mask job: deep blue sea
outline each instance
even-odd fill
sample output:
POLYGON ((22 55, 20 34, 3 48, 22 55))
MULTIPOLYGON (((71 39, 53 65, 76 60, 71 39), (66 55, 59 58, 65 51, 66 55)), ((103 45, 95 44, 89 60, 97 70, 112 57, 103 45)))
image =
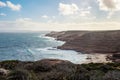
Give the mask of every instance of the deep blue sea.
POLYGON ((22 33, 18 32, 20 33, 0 33, 0 61, 7 60, 13 60, 30 61, 34 61, 43 59, 47 58, 68 60, 74 63, 80 63, 84 62, 87 56, 85 55, 87 54, 81 54, 71 50, 64 50, 56 49, 56 47, 61 45, 65 43, 65 42, 55 40, 54 38, 48 37, 44 35, 49 32, 30 32, 22 33))

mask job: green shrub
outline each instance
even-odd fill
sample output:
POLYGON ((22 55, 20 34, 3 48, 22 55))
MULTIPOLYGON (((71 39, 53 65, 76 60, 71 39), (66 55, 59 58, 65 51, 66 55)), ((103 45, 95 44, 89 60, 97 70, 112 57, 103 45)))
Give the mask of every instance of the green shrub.
POLYGON ((120 80, 120 71, 117 71, 113 70, 115 71, 109 71, 108 74, 107 72, 103 78, 103 80, 120 80))
POLYGON ((15 68, 19 62, 20 61, 14 60, 10 60, 6 61, 0 62, 0 66, 3 68, 8 69, 15 69, 15 68))
POLYGON ((11 71, 7 76, 7 80, 29 80, 30 76, 27 71, 23 70, 13 70, 15 71, 11 71))

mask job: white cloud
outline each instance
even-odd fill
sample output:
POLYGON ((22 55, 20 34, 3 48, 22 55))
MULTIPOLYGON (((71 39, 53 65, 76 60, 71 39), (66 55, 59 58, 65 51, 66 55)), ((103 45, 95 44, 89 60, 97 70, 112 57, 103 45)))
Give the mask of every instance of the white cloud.
POLYGON ((60 3, 59 6, 59 10, 61 15, 64 15, 64 19, 60 21, 65 22, 75 22, 88 21, 92 20, 96 18, 91 12, 92 7, 89 5, 88 5, 84 7, 80 7, 79 5, 79 7, 75 4, 66 4, 60 3))
POLYGON ((83 21, 87 22, 92 21, 96 19, 96 16, 93 14, 91 9, 93 8, 90 6, 89 6, 85 8, 81 8, 79 13, 80 15, 78 16, 82 17, 80 18, 84 20, 83 21))
POLYGON ((6 5, 7 4, 1 1, 0 2, 0 7, 5 7, 6 5))
POLYGON ((101 10, 108 11, 115 11, 120 10, 120 0, 98 0, 99 4, 101 10))
POLYGON ((6 16, 6 14, 4 13, 0 13, 0 16, 6 16))
POLYGON ((81 8, 80 11, 80 16, 85 17, 89 16, 90 14, 91 16, 91 11, 90 13, 91 7, 89 6, 86 8, 81 8))
POLYGON ((44 15, 40 17, 47 19, 48 18, 49 18, 47 15, 44 15))
POLYGON ((108 13, 107 19, 110 19, 114 13, 113 11, 112 11, 108 13))
POLYGON ((21 7, 22 8, 20 4, 16 4, 16 5, 9 1, 7 1, 7 6, 13 10, 14 11, 20 11, 21 7))
POLYGON ((27 21, 31 21, 33 19, 29 18, 19 18, 15 20, 21 22, 27 21))
POLYGON ((77 12, 79 9, 77 5, 73 3, 71 4, 65 4, 61 3, 60 2, 59 7, 60 14, 65 15, 71 15, 77 13, 77 12))
POLYGON ((88 15, 90 15, 90 11, 81 11, 80 16, 85 17, 88 15))
POLYGON ((110 12, 107 17, 108 18, 109 18, 113 15, 115 11, 120 11, 120 0, 97 0, 99 3, 100 10, 106 11, 110 12))

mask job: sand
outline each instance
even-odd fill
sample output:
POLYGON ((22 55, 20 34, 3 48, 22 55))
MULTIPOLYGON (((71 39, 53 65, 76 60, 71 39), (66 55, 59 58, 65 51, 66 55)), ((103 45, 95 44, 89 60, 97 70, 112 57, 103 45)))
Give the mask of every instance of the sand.
POLYGON ((92 54, 88 54, 87 59, 88 60, 84 62, 87 63, 109 63, 113 61, 107 59, 107 56, 110 56, 110 54, 105 54, 96 53, 92 54))

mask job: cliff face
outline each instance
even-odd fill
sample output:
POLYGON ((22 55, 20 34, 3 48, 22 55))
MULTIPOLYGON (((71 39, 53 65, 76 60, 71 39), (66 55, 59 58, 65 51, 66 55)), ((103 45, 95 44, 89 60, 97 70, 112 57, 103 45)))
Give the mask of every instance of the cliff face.
POLYGON ((84 34, 89 32, 87 31, 64 31, 60 32, 52 32, 48 34, 45 35, 48 36, 56 38, 58 40, 66 41, 66 42, 74 39, 78 37, 78 36, 82 36, 84 34))
POLYGON ((59 40, 65 41, 67 42, 63 45, 58 47, 58 48, 63 49, 67 49, 74 50, 85 53, 119 53, 120 51, 120 31, 65 31, 61 32, 53 32, 49 34, 46 35, 49 36, 57 38, 59 40))

